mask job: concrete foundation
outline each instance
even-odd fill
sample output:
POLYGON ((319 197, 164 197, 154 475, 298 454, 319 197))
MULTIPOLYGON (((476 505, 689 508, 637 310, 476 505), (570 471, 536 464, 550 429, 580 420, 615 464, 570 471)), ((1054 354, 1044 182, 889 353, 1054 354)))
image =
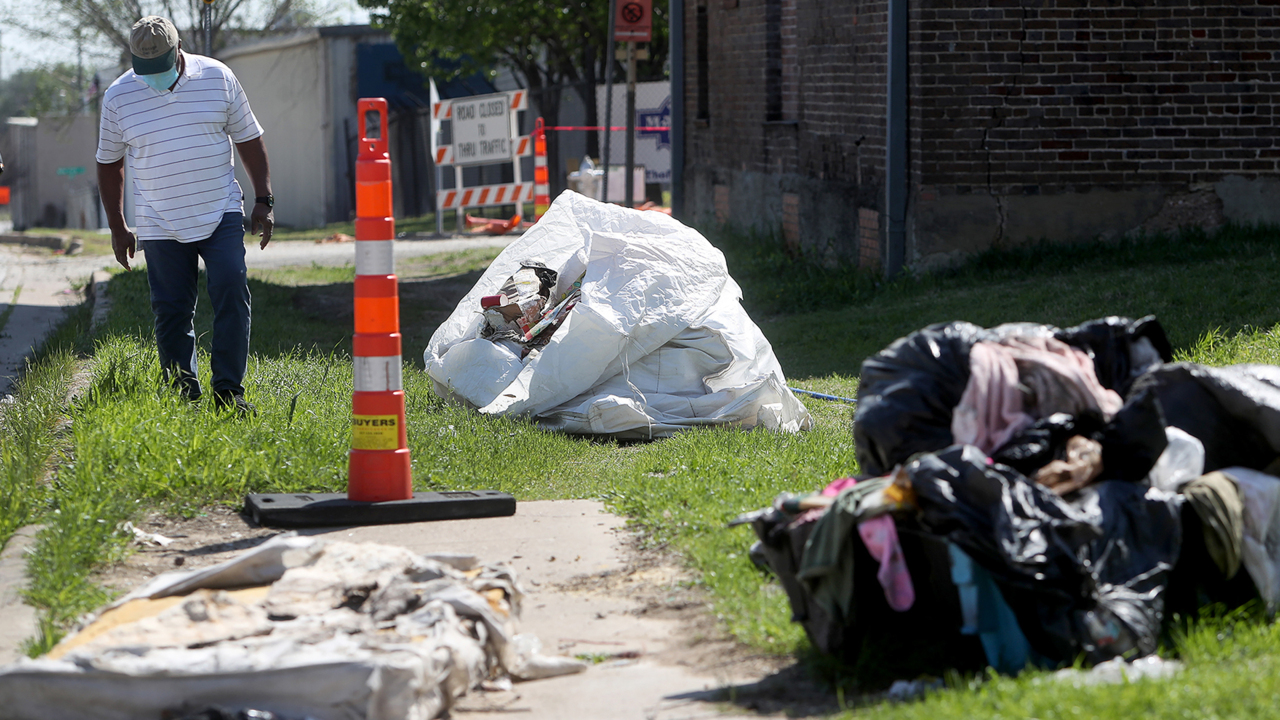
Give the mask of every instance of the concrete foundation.
POLYGON ((690 222, 701 227, 713 227, 718 224, 740 231, 751 231, 783 237, 785 224, 790 225, 797 239, 793 246, 803 252, 835 262, 857 263, 859 254, 859 207, 879 209, 870 187, 791 174, 775 174, 743 170, 731 171, 696 165, 686 169, 685 181, 690 222), (727 195, 727 205, 717 213, 716 187, 721 188, 721 205, 727 195))
MULTIPOLYGON (((1117 190, 1094 188, 1087 191, 1049 194, 993 195, 986 193, 949 194, 927 186, 914 191, 908 214, 907 263, 924 270, 952 265, 977 252, 993 248, 1012 248, 1041 242, 1064 243, 1110 240, 1141 233, 1174 232, 1185 225, 1213 230, 1224 222, 1280 224, 1280 179, 1229 176, 1221 181, 1177 188, 1154 186, 1117 190)), ((791 175, 697 167, 687 174, 690 221, 703 227, 723 225, 737 230, 787 236, 788 245, 837 263, 875 265, 864 241, 860 262, 859 237, 876 231, 860 227, 859 212, 874 212, 881 203, 873 188, 791 175)), ((881 248, 885 231, 879 230, 881 248)))

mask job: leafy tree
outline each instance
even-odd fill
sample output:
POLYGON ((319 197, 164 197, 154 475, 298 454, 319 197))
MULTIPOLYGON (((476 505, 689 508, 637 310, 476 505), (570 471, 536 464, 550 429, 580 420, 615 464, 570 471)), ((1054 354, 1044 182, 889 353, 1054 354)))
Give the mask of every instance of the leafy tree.
MULTIPOLYGON (((607 62, 609 0, 358 0, 361 6, 370 9, 374 25, 389 30, 408 63, 426 75, 446 80, 505 65, 519 73, 548 125, 558 124, 561 88, 571 85, 585 104, 588 125, 598 125, 594 86, 605 81, 607 72, 615 72, 615 83, 623 80, 621 64, 607 62)), ((665 3, 655 3, 653 40, 650 59, 637 66, 639 79, 662 79, 667 55, 667 23, 665 3)), ((548 135, 550 174, 556 183, 560 176, 555 132, 548 135)), ((596 134, 591 132, 588 142, 590 154, 595 154, 596 134)))
MULTIPOLYGON (((7 30, 11 27, 36 37, 55 39, 71 45, 82 39, 92 42, 97 50, 111 49, 127 67, 130 28, 141 17, 154 14, 169 17, 178 28, 186 50, 203 53, 203 0, 13 0, 0 9, 0 18, 7 30)), ((334 13, 338 0, 216 0, 211 3, 213 48, 221 48, 237 36, 263 34, 318 24, 334 13)))
POLYGON ((8 78, 0 82, 0 118, 23 116, 35 117, 76 114, 80 109, 81 100, 78 95, 76 67, 66 62, 49 67, 17 71, 8 78))

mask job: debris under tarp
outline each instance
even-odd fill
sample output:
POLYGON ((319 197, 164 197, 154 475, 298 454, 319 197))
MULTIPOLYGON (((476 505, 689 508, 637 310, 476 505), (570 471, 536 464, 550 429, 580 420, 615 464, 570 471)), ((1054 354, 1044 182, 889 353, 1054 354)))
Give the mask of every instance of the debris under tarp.
POLYGON ((419 555, 399 547, 304 538, 290 534, 278 536, 233 560, 211 568, 163 575, 114 604, 43 657, 0 668, 0 702, 5 718, 126 719, 145 717, 207 717, 211 709, 224 713, 252 710, 281 719, 422 720, 442 716, 459 696, 484 683, 534 679, 582 671, 586 664, 571 658, 542 655, 537 637, 519 633, 521 590, 508 567, 479 563, 475 557, 455 554, 419 555))
POLYGON ((795 432, 813 427, 810 414, 790 390, 770 344, 740 305, 741 291, 728 273, 723 254, 694 230, 663 214, 624 209, 565 191, 538 222, 504 250, 431 338, 423 360, 439 394, 458 399, 486 414, 531 416, 548 429, 581 434, 602 434, 625 438, 658 438, 695 426, 728 425, 795 432))
POLYGON ((1066 329, 1020 322, 988 329, 961 322, 933 325, 900 339, 863 363, 854 428, 861 477, 834 481, 822 495, 780 497, 774 506, 741 516, 760 536, 751 556, 778 575, 795 613, 818 649, 866 665, 868 657, 894 647, 917 651, 876 658, 875 669, 902 677, 954 668, 973 669, 975 657, 1008 674, 1024 668, 1131 661, 1154 653, 1173 613, 1193 616, 1204 602, 1237 606, 1257 598, 1273 613, 1280 599, 1280 368, 1256 364, 1219 368, 1171 362, 1171 349, 1157 320, 1109 317, 1066 329))

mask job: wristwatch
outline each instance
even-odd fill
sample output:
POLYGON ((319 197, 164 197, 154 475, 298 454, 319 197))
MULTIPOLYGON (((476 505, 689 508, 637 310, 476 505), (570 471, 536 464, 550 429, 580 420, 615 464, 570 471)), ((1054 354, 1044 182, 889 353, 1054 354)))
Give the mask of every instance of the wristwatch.
POLYGON ((255 204, 264 204, 268 206, 269 209, 274 207, 274 195, 268 195, 266 196, 259 196, 255 198, 255 204))

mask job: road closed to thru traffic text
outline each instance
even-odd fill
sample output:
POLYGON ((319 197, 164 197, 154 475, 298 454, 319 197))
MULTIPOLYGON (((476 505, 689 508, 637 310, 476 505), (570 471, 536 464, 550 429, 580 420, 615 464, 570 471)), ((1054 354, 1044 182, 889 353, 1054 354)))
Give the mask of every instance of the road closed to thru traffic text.
POLYGON ((471 165, 510 162, 513 156, 511 124, 510 98, 508 92, 490 95, 454 100, 452 105, 453 157, 454 165, 471 165))

